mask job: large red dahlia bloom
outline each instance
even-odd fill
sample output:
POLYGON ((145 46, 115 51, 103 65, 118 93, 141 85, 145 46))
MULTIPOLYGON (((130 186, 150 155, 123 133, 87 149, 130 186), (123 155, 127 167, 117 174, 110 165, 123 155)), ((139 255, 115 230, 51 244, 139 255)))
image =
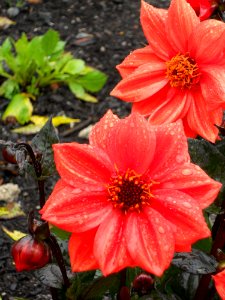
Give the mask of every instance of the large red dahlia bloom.
POLYGON ((222 300, 225 300, 225 270, 223 270, 223 271, 213 276, 212 276, 215 282, 215 285, 216 289, 222 300))
POLYGON ((141 15, 141 21, 144 33, 150 45, 132 52, 117 68, 123 78, 110 94, 125 101, 133 102, 133 110, 149 117, 149 123, 154 124, 170 123, 182 118, 187 137, 193 137, 199 135, 210 141, 215 142, 218 132, 214 124, 220 125, 222 121, 222 110, 225 106, 225 57, 224 53, 225 41, 225 23, 215 20, 208 20, 201 22, 192 8, 185 0, 172 0, 169 10, 157 9, 142 0, 141 15))
POLYGON ((219 0, 187 0, 187 1, 194 9, 199 16, 200 20, 204 20, 210 17, 213 12, 218 5, 219 0))
POLYGON ((190 163, 186 139, 181 122, 153 127, 140 114, 132 114, 127 118, 120 120, 109 111, 93 129, 90 136, 90 145, 74 143, 58 144, 53 146, 57 170, 61 177, 41 212, 43 219, 63 229, 72 233, 69 243, 69 252, 73 271, 82 271, 100 268, 105 275, 118 271, 128 266, 138 266, 149 272, 160 276, 169 265, 175 251, 190 251, 192 243, 199 239, 209 236, 210 232, 204 220, 202 209, 212 203, 222 185, 211 179, 197 166, 190 163))

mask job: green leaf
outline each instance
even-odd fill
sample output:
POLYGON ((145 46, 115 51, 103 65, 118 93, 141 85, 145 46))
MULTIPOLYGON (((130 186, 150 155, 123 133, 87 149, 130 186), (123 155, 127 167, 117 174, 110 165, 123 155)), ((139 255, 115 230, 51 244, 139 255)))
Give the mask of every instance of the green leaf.
POLYGON ((11 116, 15 117, 20 124, 24 124, 29 121, 32 114, 33 108, 33 107, 30 100, 26 94, 18 94, 16 95, 15 95, 7 107, 2 117, 3 121, 4 120, 8 117, 11 116))
POLYGON ((82 85, 85 89, 91 92, 97 92, 102 89, 102 88, 106 82, 107 78, 107 77, 104 73, 97 70, 95 70, 77 79, 77 82, 82 85))
POLYGON ((68 84, 69 87, 72 93, 78 98, 80 98, 84 96, 85 92, 83 87, 79 84, 73 81, 69 81, 68 84))
POLYGON ((62 72, 67 73, 73 75, 78 74, 83 70, 85 66, 85 62, 83 60, 79 59, 71 59, 71 60, 67 62, 67 63, 63 69, 62 72))
POLYGON ((50 55, 53 54, 56 47, 59 41, 59 34, 55 30, 49 29, 43 36, 41 41, 42 47, 46 55, 50 55))
POLYGON ((62 240, 68 240, 71 234, 72 233, 70 233, 59 228, 54 226, 51 227, 51 232, 55 234, 56 236, 62 240))
POLYGON ((203 251, 207 253, 209 253, 211 249, 212 245, 212 239, 211 237, 209 238, 202 239, 196 242, 193 246, 193 248, 203 251))
POLYGON ((12 97, 16 94, 18 94, 19 90, 19 86, 17 82, 13 80, 9 79, 5 81, 4 81, 0 87, 0 95, 2 95, 8 99, 12 99, 12 97))
POLYGON ((13 44, 15 44, 15 48, 18 55, 22 56, 26 56, 26 55, 28 51, 29 42, 25 33, 23 33, 21 37, 13 44))
POLYGON ((7 55, 11 54, 12 44, 10 38, 7 38, 3 43, 1 47, 0 48, 0 59, 1 61, 3 57, 4 58, 7 55))
POLYGON ((67 83, 71 91, 77 98, 87 102, 96 103, 98 102, 97 98, 85 92, 84 88, 79 84, 76 82, 72 81, 68 81, 67 83))

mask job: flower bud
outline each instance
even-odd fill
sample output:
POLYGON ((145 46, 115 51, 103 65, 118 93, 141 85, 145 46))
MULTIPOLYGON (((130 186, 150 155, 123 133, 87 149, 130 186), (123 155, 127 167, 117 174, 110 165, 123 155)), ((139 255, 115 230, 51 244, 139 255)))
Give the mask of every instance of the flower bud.
POLYGON ((38 269, 43 267, 49 262, 51 254, 50 255, 50 250, 47 244, 43 241, 38 241, 34 239, 31 235, 27 235, 16 242, 12 247, 11 251, 15 264, 16 270, 19 271, 26 271, 38 269))
POLYGON ((17 164, 16 158, 16 154, 15 150, 14 150, 9 146, 7 146, 3 148, 2 151, 2 155, 5 161, 10 163, 13 164, 17 164))
POLYGON ((152 277, 149 275, 143 273, 137 276, 136 276, 133 282, 133 292, 136 292, 139 296, 143 296, 149 294, 153 288, 154 281, 152 277))

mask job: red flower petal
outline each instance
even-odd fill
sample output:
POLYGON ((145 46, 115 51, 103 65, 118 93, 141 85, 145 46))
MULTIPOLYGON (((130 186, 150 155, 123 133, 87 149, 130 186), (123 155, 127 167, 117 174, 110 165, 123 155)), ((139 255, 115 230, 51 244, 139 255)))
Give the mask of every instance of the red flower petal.
POLYGON ((177 247, 183 246, 187 246, 192 244, 198 240, 210 236, 211 232, 208 228, 203 216, 198 202, 188 195, 180 191, 173 190, 167 189, 161 189, 159 190, 154 190, 154 197, 151 202, 151 207, 159 212, 166 219, 172 224, 176 227, 175 238, 175 242, 177 247))
POLYGON ((177 121, 176 123, 166 124, 154 127, 155 132, 156 136, 156 143, 155 156, 151 164, 147 173, 149 177, 155 179, 153 180, 159 181, 163 178, 175 168, 179 165, 183 165, 185 162, 189 162, 190 158, 188 152, 188 148, 186 136, 184 134, 182 123, 181 121, 177 121))
POLYGON ((134 102, 132 108, 132 112, 136 112, 141 114, 145 116, 149 116, 149 114, 153 111, 167 99, 169 100, 170 99, 173 97, 173 93, 172 93, 168 91, 172 91, 172 90, 169 84, 168 84, 152 96, 146 99, 139 102, 134 102))
POLYGON ((171 89, 173 92, 173 97, 169 98, 169 97, 160 105, 156 108, 150 116, 149 118, 149 122, 154 125, 173 122, 185 116, 189 108, 190 104, 190 100, 187 96, 187 93, 183 91, 181 92, 175 91, 175 89, 171 89))
POLYGON ((161 276, 166 268, 169 267, 172 258, 174 253, 174 234, 168 222, 167 224, 166 218, 163 218, 158 212, 149 208, 144 210, 144 214, 139 214, 135 213, 129 214, 127 223, 125 236, 126 236, 128 248, 131 256, 137 265, 145 270, 158 276, 161 276))
POLYGON ((222 272, 215 274, 217 275, 212 276, 215 282, 215 285, 216 289, 222 300, 225 300, 225 270, 222 271, 222 272))
POLYGON ((157 62, 150 62, 150 63, 142 65, 127 77, 121 80, 117 86, 111 91, 110 95, 114 96, 129 102, 134 102, 144 100, 149 97, 153 95, 165 86, 169 82, 165 75, 166 67, 165 63, 157 62))
POLYGON ((150 46, 146 46, 146 47, 139 49, 136 50, 132 52, 126 57, 122 63, 116 66, 116 67, 120 73, 120 74, 123 78, 128 76, 140 66, 149 62, 158 63, 162 62, 162 60, 157 56, 156 56, 154 52, 150 46))
POLYGON ((96 228, 82 233, 76 233, 72 234, 70 238, 68 247, 69 251, 70 259, 72 270, 74 272, 81 272, 89 270, 94 270, 99 268, 99 266, 94 256, 93 251, 93 246, 95 235, 97 230, 96 228))
POLYGON ((204 64, 213 63, 218 64, 218 60, 224 59, 223 50, 225 42, 225 34, 224 36, 225 28, 224 23, 216 20, 211 19, 200 23, 195 29, 190 37, 189 42, 189 47, 188 45, 189 51, 191 56, 195 58, 195 59, 199 65, 204 64))
POLYGON ((122 120, 115 125, 112 129, 111 136, 108 141, 107 148, 107 153, 118 169, 126 172, 129 168, 140 174, 144 173, 148 168, 154 155, 155 143, 155 134, 150 129, 149 125, 145 119, 138 114, 131 114, 130 116, 122 120), (143 153, 149 153, 145 157, 143 160, 143 153))
POLYGON ((106 191, 99 192, 95 191, 82 191, 66 184, 61 180, 57 184, 53 192, 50 196, 45 206, 41 211, 43 219, 67 231, 72 232, 79 232, 88 230, 94 228, 100 224, 110 213, 112 209, 112 206, 107 200, 108 195, 106 191))
POLYGON ((179 190, 189 195, 198 202, 199 206, 203 209, 209 206, 213 202, 217 195, 222 185, 218 182, 212 179, 198 166, 190 163, 186 163, 166 175, 163 182, 161 181, 160 188, 165 189, 174 189, 179 190))
POLYGON ((168 60, 169 56, 169 54, 173 53, 170 45, 166 37, 167 36, 165 28, 166 27, 167 11, 162 9, 158 9, 154 7, 143 1, 142 0, 141 11, 141 22, 143 30, 144 33, 146 38, 154 51, 157 55, 158 56, 164 60, 168 60))
POLYGON ((218 135, 218 130, 212 122, 209 112, 207 110, 207 104, 201 93, 201 91, 196 89, 192 91, 189 95, 190 98, 192 98, 189 111, 187 115, 187 120, 189 125, 192 130, 196 131, 199 135, 208 140, 212 142, 215 142, 218 135))
POLYGON ((108 158, 104 152, 100 148, 96 149, 90 146, 85 144, 81 145, 77 143, 69 143, 65 144, 57 144, 53 145, 54 155, 57 170, 60 174, 61 178, 69 184, 76 187, 82 188, 83 185, 87 187, 88 185, 93 186, 104 186, 108 182, 112 172, 112 166, 108 158))
POLYGON ((216 66, 212 66, 206 67, 206 65, 202 71, 201 89, 204 100, 205 98, 207 102, 207 106, 210 111, 215 109, 222 108, 220 107, 225 108, 225 96, 224 98, 225 90, 225 84, 224 86, 225 78, 225 72, 224 67, 219 66, 215 67, 216 66))
POLYGON ((184 0, 172 0, 170 6, 168 10, 168 20, 167 35, 170 42, 174 48, 177 52, 186 53, 188 48, 188 40, 193 30, 200 22, 199 18, 197 17, 195 12, 188 3, 184 0))
POLYGON ((94 254, 99 264, 101 270, 105 276, 111 273, 116 272, 128 266, 132 266, 133 262, 131 258, 127 249, 125 235, 124 230, 126 222, 126 217, 120 210, 114 209, 111 213, 109 217, 99 227, 95 237, 94 246, 94 254))
POLYGON ((114 114, 113 114, 111 110, 108 110, 107 112, 101 120, 93 127, 89 136, 90 145, 100 148, 105 149, 106 147, 107 140, 110 139, 112 127, 119 121, 119 118, 114 114))

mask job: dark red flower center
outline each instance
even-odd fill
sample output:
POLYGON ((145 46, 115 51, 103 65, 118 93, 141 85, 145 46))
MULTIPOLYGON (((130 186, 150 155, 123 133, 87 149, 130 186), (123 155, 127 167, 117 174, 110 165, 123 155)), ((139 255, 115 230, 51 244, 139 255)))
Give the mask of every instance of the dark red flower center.
POLYGON ((144 179, 142 175, 137 174, 135 171, 128 169, 125 174, 122 174, 117 171, 116 175, 111 177, 110 182, 107 187, 109 195, 109 199, 113 204, 114 208, 120 208, 123 212, 127 213, 129 211, 134 211, 139 212, 142 210, 143 206, 150 205, 150 200, 153 196, 151 192, 151 186, 157 182, 152 181, 148 182, 144 179))
POLYGON ((200 77, 201 73, 200 72, 197 64, 194 59, 190 57, 188 53, 184 54, 178 54, 171 59, 171 60, 166 62, 167 69, 166 72, 166 77, 170 80, 170 84, 172 87, 179 88, 183 89, 186 88, 190 89, 200 81, 200 77))

